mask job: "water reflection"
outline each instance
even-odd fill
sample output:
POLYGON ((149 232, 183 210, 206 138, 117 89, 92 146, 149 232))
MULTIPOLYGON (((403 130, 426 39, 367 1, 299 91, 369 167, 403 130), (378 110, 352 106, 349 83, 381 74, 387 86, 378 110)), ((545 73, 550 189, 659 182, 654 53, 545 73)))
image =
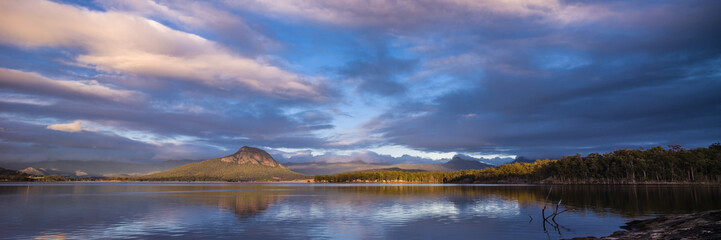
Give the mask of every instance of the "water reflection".
POLYGON ((546 203, 554 203, 562 199, 564 206, 584 211, 588 210, 600 213, 612 212, 628 217, 642 216, 652 214, 662 214, 701 211, 721 208, 721 187, 714 185, 573 185, 538 186, 492 185, 424 186, 403 185, 401 186, 360 186, 340 187, 335 189, 344 192, 353 192, 357 194, 370 194, 384 196, 390 195, 394 199, 436 198, 440 196, 452 199, 475 199, 483 196, 517 202, 517 204, 542 206, 546 203))
POLYGON ((519 205, 517 201, 487 199, 476 201, 474 204, 469 210, 475 213, 486 217, 493 218, 505 218, 513 216, 516 216, 520 214, 520 209, 519 205))
MULTIPOLYGON (((253 191, 249 192, 236 192, 231 195, 210 195, 204 192, 183 194, 174 196, 174 199, 182 202, 191 203, 200 203, 232 211, 238 218, 246 218, 253 217, 269 208, 275 203, 282 199, 283 195, 268 195, 268 192, 258 191, 253 191)), ((278 194, 276 191, 272 194, 278 194)))
POLYGON ((518 238, 527 239, 609 235, 628 219, 667 213, 679 213, 717 209, 721 209, 721 189, 716 186, 579 186, 431 185, 285 184, 10 184, 0 185, 0 223, 4 232, 0 238, 19 239, 42 237, 53 238, 86 239, 140 238, 145 239, 174 237, 187 239, 210 238, 303 239, 314 238, 335 239, 438 238, 475 239, 518 238), (542 207, 562 199, 561 209, 570 209, 557 218, 560 227, 544 233, 540 214, 542 207))

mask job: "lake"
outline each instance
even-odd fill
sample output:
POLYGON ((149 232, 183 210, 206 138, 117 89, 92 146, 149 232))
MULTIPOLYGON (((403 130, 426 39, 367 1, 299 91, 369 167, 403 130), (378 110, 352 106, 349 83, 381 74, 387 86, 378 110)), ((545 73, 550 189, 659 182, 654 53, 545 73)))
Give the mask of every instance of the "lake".
POLYGON ((720 186, 650 185, 628 186, 593 185, 537 186, 530 185, 344 184, 219 184, 199 183, 179 184, 157 183, 72 183, 43 184, 5 183, 0 186, 0 239, 301 239, 555 239, 585 236, 605 236, 619 230, 627 220, 647 218, 661 214, 680 213, 721 209, 721 190, 720 186), (544 223, 540 215, 544 205, 548 206, 546 213, 552 212, 560 199, 559 211, 568 210, 556 217, 555 222, 544 223))

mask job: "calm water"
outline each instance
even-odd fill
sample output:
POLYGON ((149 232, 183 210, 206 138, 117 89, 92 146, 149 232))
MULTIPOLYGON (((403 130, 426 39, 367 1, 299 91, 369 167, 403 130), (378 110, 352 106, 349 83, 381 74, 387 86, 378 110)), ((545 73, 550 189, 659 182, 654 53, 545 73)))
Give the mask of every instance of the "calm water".
POLYGON ((463 185, 393 185, 323 184, 125 184, 92 183, 88 184, 0 184, 0 239, 209 239, 513 239, 555 239, 582 236, 603 236, 619 230, 625 221, 669 213, 683 213, 721 208, 721 187, 715 186, 553 186, 549 197, 549 186, 463 185), (563 200, 560 208, 569 210, 556 218, 557 228, 548 223, 542 224, 541 211, 544 205, 563 200))

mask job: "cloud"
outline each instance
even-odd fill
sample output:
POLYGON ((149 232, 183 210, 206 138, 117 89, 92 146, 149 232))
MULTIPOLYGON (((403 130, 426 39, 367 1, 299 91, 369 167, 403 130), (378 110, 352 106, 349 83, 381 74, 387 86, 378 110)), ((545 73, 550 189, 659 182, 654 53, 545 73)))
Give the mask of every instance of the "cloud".
POLYGON ((230 12, 223 6, 215 6, 210 2, 187 1, 183 0, 174 1, 132 0, 102 0, 97 2, 104 8, 112 11, 125 12, 146 17, 152 19, 169 22, 184 30, 203 32, 209 32, 221 42, 226 43, 235 49, 239 50, 244 53, 255 54, 261 53, 265 50, 269 49, 278 48, 279 43, 263 34, 257 26, 251 26, 239 16, 235 15, 230 12), (241 41, 244 44, 233 44, 241 41))
POLYGON ((430 84, 414 79, 407 92, 422 95, 425 99, 401 99, 383 114, 368 121, 367 127, 382 141, 428 151, 450 151, 519 154, 532 157, 555 157, 566 154, 612 151, 617 148, 676 144, 681 143, 688 147, 706 146, 719 139, 720 106, 716 92, 720 91, 718 65, 721 60, 721 49, 716 41, 721 35, 715 29, 721 20, 713 9, 718 9, 718 2, 702 2, 683 4, 635 4, 626 2, 595 4, 589 7, 613 10, 619 16, 599 22, 579 22, 569 25, 542 24, 532 19, 516 19, 512 21, 496 16, 484 16, 487 20, 499 23, 495 26, 482 24, 444 25, 454 31, 445 31, 435 26, 427 26, 428 34, 402 30, 400 45, 420 55, 423 77, 449 79, 438 95, 417 91, 430 84), (420 45, 436 48, 415 48, 420 45))
POLYGON ((358 0, 338 2, 332 1, 304 1, 280 0, 278 1, 254 1, 229 3, 236 7, 265 13, 280 18, 292 17, 330 24, 336 24, 354 26, 383 26, 397 28, 421 25, 431 25, 441 22, 468 23, 483 23, 484 18, 531 18, 553 23, 564 24, 581 21, 589 21, 611 14, 603 9, 593 8, 580 4, 565 4, 561 1, 553 0, 518 1, 514 0, 504 1, 485 0, 481 1, 467 0, 450 0, 436 1, 428 0, 416 1, 410 0, 388 1, 370 1, 358 0))
POLYGON ((476 151, 488 153, 510 153, 533 157, 555 157, 568 154, 611 151, 618 148, 662 145, 685 143, 689 147, 705 146, 719 139, 721 116, 717 93, 721 88, 717 73, 700 73, 686 70, 699 68, 717 60, 699 58, 689 63, 676 62, 671 64, 655 60, 636 62, 637 66, 627 69, 616 68, 617 72, 606 72, 603 66, 574 71, 524 77, 505 72, 489 71, 490 78, 475 87, 448 93, 427 104, 403 103, 373 121, 378 129, 374 132, 383 136, 386 141, 426 150, 445 151, 476 151), (594 76, 591 80, 583 76, 594 76))
POLYGON ((0 86, 6 89, 11 89, 23 92, 40 94, 48 96, 54 96, 71 99, 91 99, 115 102, 136 103, 144 98, 143 94, 136 91, 122 90, 113 89, 107 86, 102 85, 98 82, 93 80, 87 81, 64 81, 56 80, 44 77, 36 73, 19 71, 0 67, 0 86))
MULTIPOLYGON (((200 160, 220 156, 226 153, 210 146, 179 144, 166 143, 155 144, 134 140, 105 131, 78 131, 72 132, 55 130, 47 128, 42 125, 31 124, 4 118, 0 118, 0 152, 2 152, 2 160, 7 162, 16 161, 78 160, 85 161, 126 161, 145 162, 174 159, 195 159, 200 160)), ((69 124, 60 124, 52 126, 64 125, 68 128, 77 128, 71 130, 78 130, 81 126, 80 121, 69 124)))
POLYGON ((122 12, 102 12, 45 1, 31 0, 29 1, 3 1, 0 5, 0 42, 29 48, 42 47, 64 47, 77 48, 83 51, 74 59, 78 63, 101 71, 134 74, 147 77, 166 78, 191 82, 215 88, 226 89, 245 90, 273 97, 318 100, 323 100, 318 84, 298 75, 261 61, 232 54, 223 47, 200 36, 171 29, 155 21, 122 12))
POLYGON ((0 108, 6 116, 11 116, 19 121, 32 121, 32 119, 55 119, 55 121, 69 121, 79 119, 99 125, 105 130, 122 136, 158 139, 182 139, 179 142, 197 146, 211 146, 215 149, 233 149, 245 145, 280 147, 324 147, 328 142, 312 133, 317 130, 332 129, 333 126, 329 124, 330 119, 322 113, 313 111, 289 115, 285 115, 279 108, 268 105, 230 103, 224 98, 215 99, 203 97, 201 101, 192 98, 182 99, 186 102, 199 104, 204 111, 177 111, 156 102, 138 106, 110 106, 93 102, 73 101, 63 101, 50 105, 31 105, 20 103, 0 101, 0 108))
POLYGON ((74 121, 76 122, 65 124, 55 124, 47 126, 47 129, 66 132, 79 132, 84 130, 80 121, 74 121))
POLYGON ((410 59, 403 59, 390 56, 386 48, 376 49, 375 54, 363 56, 357 56, 356 60, 349 62, 338 71, 342 77, 354 82, 358 82, 358 91, 366 93, 372 93, 385 96, 403 93, 406 89, 405 85, 399 82, 400 75, 409 73, 416 67, 417 61, 410 59))

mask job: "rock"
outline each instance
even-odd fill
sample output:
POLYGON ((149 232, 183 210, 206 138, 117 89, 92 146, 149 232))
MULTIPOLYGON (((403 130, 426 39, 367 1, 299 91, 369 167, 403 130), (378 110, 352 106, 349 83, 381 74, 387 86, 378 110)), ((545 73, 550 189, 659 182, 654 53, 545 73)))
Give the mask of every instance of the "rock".
POLYGON ((661 216, 653 219, 631 221, 620 227, 629 231, 618 231, 609 236, 599 238, 591 237, 572 238, 575 240, 588 239, 615 239, 619 240, 634 239, 656 239, 660 240, 681 239, 721 239, 721 210, 710 211, 688 214, 661 216))

